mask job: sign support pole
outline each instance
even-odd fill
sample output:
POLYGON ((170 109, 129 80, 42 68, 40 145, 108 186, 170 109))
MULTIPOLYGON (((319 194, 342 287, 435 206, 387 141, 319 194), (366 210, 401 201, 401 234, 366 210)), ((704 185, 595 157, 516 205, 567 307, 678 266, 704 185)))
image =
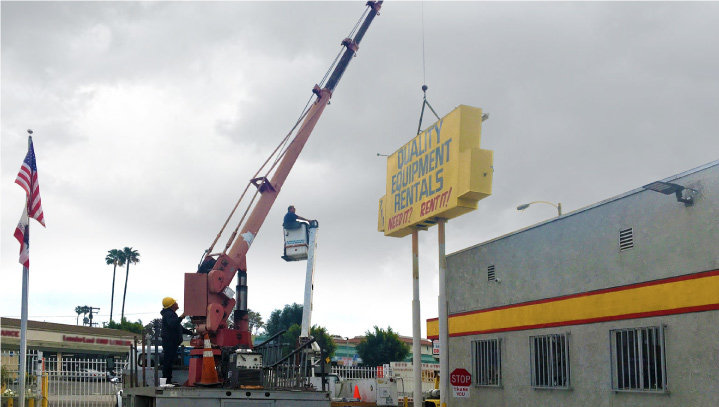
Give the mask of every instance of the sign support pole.
POLYGON ((448 313, 446 283, 446 264, 445 241, 445 229, 446 219, 438 218, 437 221, 438 228, 439 266, 439 299, 438 299, 440 356, 439 360, 440 364, 440 402, 441 406, 446 406, 449 389, 449 363, 448 340, 448 313))
POLYGON ((413 332, 413 375, 414 379, 413 398, 413 405, 417 406, 422 404, 422 388, 421 365, 421 337, 420 314, 419 285, 419 272, 418 249, 418 229, 414 228, 412 232, 412 255, 413 277, 413 291, 412 310, 413 332))

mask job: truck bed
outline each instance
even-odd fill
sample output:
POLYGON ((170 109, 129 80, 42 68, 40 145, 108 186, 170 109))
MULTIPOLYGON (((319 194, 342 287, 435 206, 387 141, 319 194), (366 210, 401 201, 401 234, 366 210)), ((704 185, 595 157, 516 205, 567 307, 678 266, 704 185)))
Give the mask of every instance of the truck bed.
POLYGON ((204 388, 197 387, 138 387, 123 390, 123 407, 324 407, 330 407, 329 392, 286 390, 204 388))

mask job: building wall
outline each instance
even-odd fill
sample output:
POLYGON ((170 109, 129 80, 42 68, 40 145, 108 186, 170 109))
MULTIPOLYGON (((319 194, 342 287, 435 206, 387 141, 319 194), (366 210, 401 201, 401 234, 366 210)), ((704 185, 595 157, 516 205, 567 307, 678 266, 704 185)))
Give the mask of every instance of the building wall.
MULTIPOLYGON (((35 321, 28 321, 27 334, 27 343, 28 349, 64 354, 123 355, 127 353, 135 338, 140 336, 129 332, 111 329, 70 325, 35 321)), ((1 318, 0 347, 3 351, 15 351, 20 349, 20 320, 11 318, 1 318)))
MULTIPOLYGON (((699 190, 693 206, 686 207, 672 196, 640 189, 467 249, 448 256, 447 286, 449 291, 450 370, 461 366, 472 372, 470 345, 474 339, 502 338, 502 388, 472 387, 470 399, 451 399, 458 406, 482 405, 489 406, 595 406, 636 405, 667 406, 672 405, 719 406, 719 323, 719 273, 713 271, 719 267, 719 161, 665 180, 699 190), (634 328, 665 324, 665 347, 669 394, 614 393, 611 389, 609 329, 634 328), (570 332, 571 390, 533 390, 530 386, 529 335, 570 332), (633 227, 634 249, 619 252, 619 230, 633 227), (487 268, 493 264, 498 282, 488 282, 487 268)), ((428 336, 432 336, 431 320, 428 324, 428 336)))

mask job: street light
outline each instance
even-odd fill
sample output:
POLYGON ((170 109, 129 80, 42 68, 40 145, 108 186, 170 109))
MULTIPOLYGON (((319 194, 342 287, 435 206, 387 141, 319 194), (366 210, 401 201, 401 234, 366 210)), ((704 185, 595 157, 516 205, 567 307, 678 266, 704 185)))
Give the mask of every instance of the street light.
POLYGON ((556 208, 558 212, 558 217, 562 215, 561 203, 556 204, 556 205, 552 203, 544 201, 536 201, 529 203, 520 205, 515 208, 519 211, 523 211, 529 207, 531 205, 537 203, 543 203, 548 204, 556 208))

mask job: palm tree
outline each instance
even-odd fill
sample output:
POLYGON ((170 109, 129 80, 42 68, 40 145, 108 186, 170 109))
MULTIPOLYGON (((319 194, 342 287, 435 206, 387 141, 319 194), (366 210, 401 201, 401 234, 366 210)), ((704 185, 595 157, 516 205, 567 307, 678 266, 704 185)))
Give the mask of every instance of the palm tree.
POLYGON ((133 247, 125 247, 122 251, 122 256, 118 263, 120 266, 127 264, 126 274, 126 278, 123 297, 121 316, 121 322, 124 318, 125 301, 127 289, 129 273, 129 268, 130 264, 135 264, 139 263, 140 259, 139 260, 140 255, 138 251, 131 248, 133 247))
POLYGON ((108 251, 108 254, 105 259, 107 265, 114 265, 113 271, 112 290, 111 298, 110 321, 112 321, 113 308, 114 300, 114 289, 116 272, 116 268, 119 263, 122 256, 122 250, 113 249, 108 251))
POLYGON ((76 325, 79 325, 79 315, 82 314, 86 314, 91 311, 89 306, 76 306, 75 309, 76 314, 77 312, 76 325))

